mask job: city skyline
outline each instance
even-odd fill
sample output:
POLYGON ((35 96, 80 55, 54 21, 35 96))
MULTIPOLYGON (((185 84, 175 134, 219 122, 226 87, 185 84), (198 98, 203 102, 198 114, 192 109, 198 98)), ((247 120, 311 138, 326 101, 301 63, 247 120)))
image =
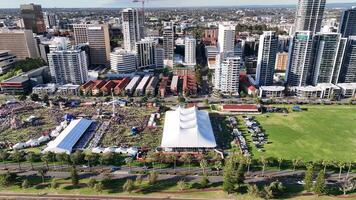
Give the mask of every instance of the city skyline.
MULTIPOLYGON (((116 7, 120 8, 127 7, 140 7, 142 3, 133 3, 132 0, 109 0, 91 1, 79 0, 74 2, 67 0, 60 1, 46 0, 34 0, 30 1, 26 0, 15 0, 13 1, 8 1, 0 2, 0 8, 18 8, 22 4, 26 4, 30 3, 41 4, 45 8, 65 8, 98 7, 116 7)), ((279 0, 271 0, 267 2, 262 0, 240 0, 237 4, 235 0, 223 0, 218 2, 214 1, 195 0, 187 2, 183 0, 151 0, 146 3, 146 7, 178 7, 205 6, 246 6, 250 5, 252 6, 275 5, 290 5, 297 4, 297 0, 286 0, 282 2, 279 0)), ((355 3, 353 0, 344 0, 340 2, 337 0, 328 0, 327 3, 355 3)))

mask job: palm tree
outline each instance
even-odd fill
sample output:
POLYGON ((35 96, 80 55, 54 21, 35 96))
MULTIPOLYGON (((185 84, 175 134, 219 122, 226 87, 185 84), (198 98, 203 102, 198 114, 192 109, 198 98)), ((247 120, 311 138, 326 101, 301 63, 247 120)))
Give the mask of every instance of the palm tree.
POLYGON ((41 159, 44 163, 45 161, 45 164, 48 170, 49 170, 49 163, 52 159, 52 154, 49 152, 47 152, 41 156, 41 159))
POLYGON ((38 172, 42 178, 42 183, 44 183, 44 179, 46 174, 47 174, 48 170, 48 168, 42 167, 38 169, 38 172))
POLYGON ((326 171, 326 167, 330 164, 330 161, 326 160, 323 160, 322 163, 322 164, 324 167, 323 171, 325 175, 326 171))
POLYGON ((188 164, 188 171, 190 174, 191 168, 191 164, 193 157, 189 154, 185 154, 180 157, 181 162, 182 162, 185 164, 189 163, 188 164))
POLYGON ((26 155, 26 159, 29 163, 30 161, 31 169, 32 170, 34 170, 33 164, 36 160, 37 157, 35 153, 34 152, 30 152, 26 155))
POLYGON ((296 158, 298 159, 293 159, 292 161, 293 167, 293 171, 295 171, 296 167, 299 165, 300 161, 300 159, 296 158))
POLYGON ((262 169, 262 176, 264 176, 264 174, 265 168, 268 163, 268 161, 265 157, 261 156, 260 159, 260 163, 261 163, 263 168, 262 169))
POLYGON ((23 152, 16 150, 12 153, 13 160, 14 159, 18 164, 19 170, 21 170, 21 162, 23 158, 23 152))
POLYGON ((279 171, 281 171, 281 166, 284 160, 282 159, 284 158, 278 158, 279 167, 279 171))
POLYGON ((349 174, 351 170, 352 164, 352 162, 349 162, 348 167, 347 175, 346 176, 346 180, 348 180, 349 174))
POLYGON ((247 166, 247 174, 249 174, 250 170, 250 166, 252 162, 252 161, 251 157, 247 156, 249 157, 245 157, 245 163, 247 166))
POLYGON ((6 165, 6 161, 9 156, 8 152, 5 150, 0 150, 0 158, 3 162, 4 166, 4 169, 7 169, 6 165))
POLYGON ((203 159, 200 160, 200 167, 202 168, 204 176, 206 174, 205 171, 205 170, 208 165, 208 161, 207 160, 203 158, 203 159))
POLYGON ((339 181, 341 178, 342 169, 345 167, 345 163, 343 162, 339 162, 340 163, 337 163, 338 168, 339 166, 339 181))

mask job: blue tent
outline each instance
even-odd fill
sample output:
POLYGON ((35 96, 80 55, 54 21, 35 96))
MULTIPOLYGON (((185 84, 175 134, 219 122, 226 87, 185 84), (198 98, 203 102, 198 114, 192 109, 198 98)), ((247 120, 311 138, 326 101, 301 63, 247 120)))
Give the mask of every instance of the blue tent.
POLYGON ((65 118, 63 119, 69 122, 74 119, 74 116, 70 114, 65 114, 63 118, 65 118))

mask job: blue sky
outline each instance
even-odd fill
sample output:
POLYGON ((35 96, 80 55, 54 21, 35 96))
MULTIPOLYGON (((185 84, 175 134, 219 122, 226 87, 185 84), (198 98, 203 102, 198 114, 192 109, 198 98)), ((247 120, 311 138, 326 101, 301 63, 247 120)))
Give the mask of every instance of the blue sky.
MULTIPOLYGON (((132 0, 0 0, 0 8, 18 8, 20 4, 33 3, 41 4, 44 7, 70 7, 74 8, 81 7, 136 7, 141 4, 136 3, 132 3, 132 0)), ((228 6, 232 5, 236 6, 243 5, 265 5, 292 4, 296 4, 297 0, 239 0, 148 0, 147 7, 176 7, 203 6, 228 6)), ((328 3, 341 3, 339 2, 348 3, 355 3, 356 6, 356 0, 327 0, 328 3)))

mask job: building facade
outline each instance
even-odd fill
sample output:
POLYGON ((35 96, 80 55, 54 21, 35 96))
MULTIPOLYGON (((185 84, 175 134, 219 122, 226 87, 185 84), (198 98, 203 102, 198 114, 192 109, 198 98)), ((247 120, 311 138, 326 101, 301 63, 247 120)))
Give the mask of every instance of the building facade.
POLYGON ((219 24, 218 41, 218 45, 219 51, 220 53, 227 52, 234 52, 235 42, 235 31, 236 25, 231 22, 224 22, 219 24))
POLYGON ((196 39, 191 37, 186 37, 185 40, 185 53, 184 62, 186 65, 193 66, 196 64, 196 39))
POLYGON ((37 45, 35 40, 33 36, 33 32, 30 30, 11 30, 3 29, 1 30, 0 31, 0 50, 8 50, 12 52, 18 59, 34 58, 38 58, 39 56, 37 45))
POLYGON ((313 59, 312 60, 312 55, 313 37, 312 32, 308 31, 299 31, 294 34, 292 39, 289 51, 289 58, 286 74, 287 85, 290 87, 293 86, 306 86, 309 82, 313 59))
POLYGON ((25 29, 28 29, 33 31, 33 32, 38 34, 46 32, 43 14, 42 11, 41 5, 30 4, 20 5, 20 10, 21 16, 23 20, 25 29))
POLYGON ((260 43, 259 47, 257 63, 256 78, 256 84, 259 86, 268 86, 273 84, 274 69, 275 67, 276 55, 278 51, 278 37, 275 32, 271 31, 265 31, 260 37, 260 43))
POLYGON ((279 71, 285 71, 287 67, 288 63, 288 53, 286 52, 279 52, 278 54, 277 52, 276 58, 275 69, 279 71))
POLYGON ((86 52, 81 50, 73 49, 74 50, 69 50, 53 51, 48 54, 48 63, 50 68, 50 72, 53 82, 62 85, 70 83, 73 84, 82 84, 86 82, 88 78, 88 60, 86 52))
POLYGON ((242 59, 239 57, 227 57, 222 60, 222 62, 215 69, 215 78, 214 89, 219 92, 224 93, 238 94, 239 90, 239 80, 240 70, 242 67, 242 59))
POLYGON ((163 41, 164 57, 164 61, 166 66, 173 67, 174 63, 173 64, 174 58, 174 33, 173 26, 165 26, 163 32, 163 41))
POLYGON ((347 42, 345 51, 344 55, 343 66, 340 73, 339 80, 338 82, 343 83, 356 83, 356 36, 350 36, 347 42))
POLYGON ((295 21, 295 31, 311 31, 312 33, 316 33, 320 31, 322 23, 324 12, 326 1, 327 0, 298 0, 298 2, 295 21))
POLYGON ((123 49, 119 49, 114 52, 111 53, 110 56, 111 70, 117 73, 128 73, 135 72, 136 70, 137 65, 136 62, 136 53, 127 51, 123 49))
POLYGON ((155 60, 155 49, 156 45, 154 41, 152 40, 146 39, 144 39, 136 43, 135 51, 137 52, 137 64, 138 68, 142 69, 147 68, 154 68, 156 67, 155 60))
POLYGON ((122 29, 124 40, 124 49, 128 51, 134 51, 136 42, 140 41, 143 38, 144 34, 143 35, 144 30, 142 28, 143 26, 141 18, 142 13, 139 10, 131 8, 127 8, 122 11, 122 29))
POLYGON ((355 6, 351 9, 345 10, 342 15, 339 27, 339 33, 341 33, 343 38, 344 37, 355 36, 356 34, 356 6, 355 6))

